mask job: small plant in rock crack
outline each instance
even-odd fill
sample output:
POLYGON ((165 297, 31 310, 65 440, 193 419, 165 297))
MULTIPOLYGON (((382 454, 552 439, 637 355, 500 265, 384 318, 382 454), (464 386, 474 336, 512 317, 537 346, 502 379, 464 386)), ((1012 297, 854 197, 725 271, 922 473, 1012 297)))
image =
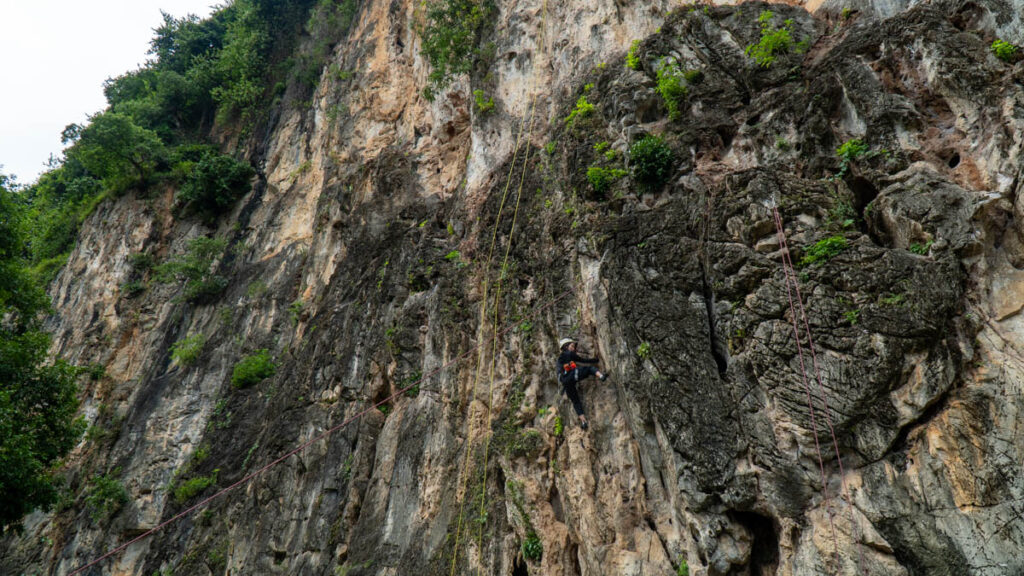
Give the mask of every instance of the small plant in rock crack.
POLYGON ((626 66, 631 69, 635 70, 639 70, 640 66, 640 60, 637 53, 639 49, 640 40, 633 40, 626 56, 626 66))
POLYGON ((294 327, 298 325, 304 312, 305 304, 302 299, 297 299, 290 304, 288 308, 291 323, 294 327))
POLYGON ((543 547, 538 535, 534 532, 530 532, 522 544, 522 550, 524 558, 528 560, 538 561, 541 559, 543 552, 543 547))
POLYGON ((685 559, 681 559, 677 569, 676 574, 678 576, 689 576, 689 570, 687 561, 685 559))
POLYGON ((834 195, 833 200, 833 207, 828 211, 827 221, 828 225, 840 228, 848 228, 854 225, 858 219, 856 211, 851 202, 847 200, 834 195))
POLYGON ((495 105, 493 98, 489 97, 482 89, 473 90, 473 93, 477 110, 481 114, 485 114, 493 109, 495 105))
POLYGON ((925 243, 926 244, 913 243, 909 246, 909 250, 913 253, 919 255, 927 255, 934 241, 930 240, 925 243))
POLYGON ((643 360, 649 358, 651 354, 651 345, 647 342, 642 342, 638 347, 636 352, 638 357, 643 360))
POLYGON ((770 67, 780 54, 787 53, 794 45, 791 33, 793 23, 791 19, 784 20, 782 27, 773 29, 770 23, 774 16, 773 12, 769 10, 763 10, 758 18, 761 30, 761 38, 758 43, 747 46, 744 53, 753 59, 762 67, 770 67))
POLYGON ((849 311, 844 312, 844 318, 851 326, 855 326, 859 321, 860 311, 859 309, 847 310, 849 311))
POLYGON ((586 94, 582 94, 578 99, 574 108, 565 119, 564 122, 568 127, 574 126, 577 120, 591 115, 595 109, 594 105, 587 100, 586 94))
POLYGON ((818 241, 813 245, 807 248, 803 257, 799 263, 800 267, 810 266, 826 262, 844 250, 848 248, 848 244, 845 238, 841 236, 833 236, 818 241))
POLYGON ((990 47, 991 52, 999 59, 1005 62, 1012 62, 1016 55, 1018 50, 1018 46, 1000 39, 996 39, 990 47))
POLYGON ((609 190, 615 182, 628 174, 625 170, 613 168, 608 168, 597 166, 590 166, 587 171, 586 176, 594 191, 598 194, 603 194, 609 190))
POLYGON ((845 142, 836 149, 836 155, 840 160, 840 170, 836 177, 841 178, 845 175, 849 168, 850 163, 868 155, 870 148, 859 139, 852 139, 845 142))

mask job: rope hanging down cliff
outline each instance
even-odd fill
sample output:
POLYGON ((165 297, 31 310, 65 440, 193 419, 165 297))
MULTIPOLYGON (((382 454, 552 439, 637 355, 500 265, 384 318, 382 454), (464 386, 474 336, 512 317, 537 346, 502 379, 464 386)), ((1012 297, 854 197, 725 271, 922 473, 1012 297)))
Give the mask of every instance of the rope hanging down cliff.
MULTIPOLYGON (((518 216, 526 174, 533 147, 528 146, 522 167, 513 216, 512 225, 501 266, 497 290, 494 298, 492 326, 498 326, 498 318, 499 304, 518 216)), ((481 497, 480 518, 487 519, 485 514, 487 498, 486 494, 490 445, 493 436, 491 432, 492 422, 493 389, 497 356, 497 346, 498 338, 496 333, 492 339, 491 362, 489 377, 487 409, 487 438, 484 449, 484 474, 481 489, 481 497)), ((535 71, 533 80, 530 122, 527 137, 533 132, 537 98, 538 97, 537 84, 538 75, 535 71)), ((543 1, 540 36, 543 48, 541 52, 544 56, 548 55, 546 35, 547 9, 547 0, 543 1)), ((478 550, 482 550, 484 521, 478 525, 478 550)), ((478 576, 481 572, 483 565, 481 554, 481 561, 478 567, 478 576)))
POLYGON ((801 341, 801 335, 797 317, 799 313, 806 336, 825 417, 838 463, 843 497, 848 507, 853 540, 858 552, 857 571, 864 573, 863 554, 861 547, 857 543, 860 538, 859 526, 855 519, 852 503, 845 477, 845 472, 831 416, 826 392, 822 380, 807 315, 803 303, 784 229, 783 221, 777 206, 773 201, 772 209, 781 255, 799 359, 802 378, 807 396, 822 482, 822 490, 833 538, 838 571, 838 540, 833 519, 833 514, 828 494, 824 465, 819 443, 814 406, 805 366, 801 341))
MULTIPOLYGON (((526 121, 525 115, 520 124, 520 130, 515 143, 512 161, 493 231, 487 260, 484 266, 483 293, 481 304, 481 324, 485 322, 488 299, 489 278, 490 268, 504 207, 507 200, 526 121)), ((518 188, 512 223, 502 263, 499 269, 497 287, 492 306, 493 314, 492 326, 497 328, 500 298, 505 277, 506 268, 515 232, 524 181, 532 148, 528 144, 518 188)), ((479 517, 483 518, 487 500, 486 493, 490 441, 492 437, 489 433, 492 423, 493 385, 496 365, 496 350, 499 335, 495 332, 492 339, 491 354, 491 364, 489 369, 488 396, 486 404, 486 430, 487 438, 484 448, 484 474, 481 486, 481 503, 479 517)), ((463 525, 466 491, 469 475, 469 468, 473 426, 474 419, 470 418, 470 428, 467 438, 467 449, 463 469, 463 478, 461 490, 457 494, 461 495, 456 535, 454 543, 451 567, 451 575, 455 574, 463 525)), ((538 93, 537 86, 538 75, 535 68, 529 117, 529 128, 526 132, 527 139, 533 130, 538 93)), ((547 11, 547 0, 543 4, 541 24, 542 54, 547 55, 546 31, 547 11)), ((476 398, 483 356, 479 354, 471 398, 476 398)), ((478 533, 478 548, 482 548, 483 528, 484 524, 480 522, 478 533)), ((482 569, 482 560, 477 572, 482 569)))
MULTIPOLYGON (((107 553, 95 560, 68 573, 68 576, 74 576, 123 551, 130 546, 152 535, 180 519, 205 506, 209 503, 243 485, 289 458, 338 431, 375 409, 396 399, 409 390, 421 384, 446 369, 468 357, 484 344, 480 343, 468 349, 458 356, 424 376, 335 426, 309 440, 231 485, 223 489, 107 553)), ((575 285, 534 310, 526 319, 533 319, 556 304, 574 291, 575 285)), ((518 321, 508 326, 497 335, 501 336, 508 333, 518 326, 518 321)))

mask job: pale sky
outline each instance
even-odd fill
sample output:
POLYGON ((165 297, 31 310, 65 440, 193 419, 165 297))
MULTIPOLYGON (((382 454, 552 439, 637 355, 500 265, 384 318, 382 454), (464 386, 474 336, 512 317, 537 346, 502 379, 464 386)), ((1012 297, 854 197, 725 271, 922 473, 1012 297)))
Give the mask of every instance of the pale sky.
POLYGON ((162 23, 161 10, 179 18, 187 14, 207 17, 215 5, 224 5, 224 0, 0 0, 0 155, 0 172, 16 176, 19 183, 28 184, 36 180, 50 155, 61 153, 60 133, 67 124, 86 122, 87 116, 106 108, 102 87, 105 80, 135 69, 145 62, 153 29, 162 23))

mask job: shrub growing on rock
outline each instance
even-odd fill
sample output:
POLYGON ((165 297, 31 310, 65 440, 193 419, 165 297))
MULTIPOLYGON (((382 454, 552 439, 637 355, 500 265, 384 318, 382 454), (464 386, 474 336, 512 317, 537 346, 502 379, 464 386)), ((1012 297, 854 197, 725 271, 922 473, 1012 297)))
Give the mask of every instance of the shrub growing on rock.
POLYGON ((91 480, 86 490, 85 503, 90 515, 90 519, 96 524, 108 518, 118 511, 129 499, 128 493, 120 482, 109 475, 100 475, 91 480))
POLYGON ((171 345, 170 351, 172 359, 183 365, 191 365, 197 360, 202 351, 205 341, 204 334, 198 333, 179 340, 171 345))
POLYGON ((799 264, 801 267, 818 264, 826 262, 844 250, 848 248, 848 244, 845 238, 841 236, 834 236, 820 240, 808 248, 799 264))
POLYGON ((587 117, 593 113, 595 106, 587 100, 586 94, 582 94, 578 99, 574 108, 564 121, 569 128, 574 125, 576 120, 578 119, 587 117))
POLYGON ((543 546, 537 534, 531 531, 523 542, 522 547, 523 556, 528 560, 538 561, 541 559, 543 552, 543 546))
POLYGON ((640 40, 633 40, 626 56, 626 64, 628 68, 635 70, 639 70, 640 66, 640 61, 637 53, 639 49, 640 40))
POLYGON ((432 100, 436 92, 447 87, 455 76, 470 72, 482 51, 479 46, 482 33, 497 12, 494 3, 489 0, 476 1, 472 0, 435 0, 426 4, 426 24, 421 32, 422 46, 421 54, 430 62, 432 70, 428 78, 429 86, 423 91, 427 100, 432 100))
POLYGON ((231 157, 213 152, 205 152, 198 161, 186 167, 187 173, 178 196, 179 200, 191 211, 198 214, 207 221, 212 221, 218 216, 230 210, 236 200, 248 191, 250 179, 255 171, 246 163, 240 162, 231 157))
POLYGON ((673 57, 665 58, 657 73, 657 90, 663 99, 671 119, 676 120, 681 116, 680 104, 687 95, 689 90, 684 80, 684 74, 673 57))
POLYGON ((213 263, 220 258, 226 247, 226 241, 222 239, 198 237, 190 240, 185 254, 171 259, 155 268, 157 280, 165 283, 180 280, 186 280, 184 297, 186 301, 197 302, 208 301, 221 293, 227 286, 227 279, 212 272, 213 263))
POLYGON ((274 375, 277 367, 267 349, 261 349, 254 354, 244 358, 235 365, 232 375, 232 385, 238 388, 245 388, 256 384, 274 375))
POLYGON ((587 171, 587 178, 594 190, 599 194, 603 194, 618 180, 628 174, 625 170, 595 166, 590 166, 587 171))
POLYGON ((762 67, 770 67, 775 61, 778 55, 788 52, 793 45, 791 33, 792 19, 785 20, 782 27, 774 29, 769 25, 774 16, 773 12, 769 10, 763 10, 758 18, 761 29, 761 40, 756 44, 749 45, 744 52, 762 67))
POLYGON ((1011 62, 1014 58, 1018 50, 1018 46, 1000 39, 996 39, 992 44, 990 48, 991 52, 998 58, 1006 62, 1011 62))
POLYGON ((184 482, 174 490, 174 499, 179 504, 183 504, 212 485, 216 484, 219 469, 215 469, 210 476, 203 476, 192 478, 184 482))
POLYGON ((662 138, 648 134, 640 139, 631 146, 629 152, 631 165, 634 177, 645 189, 654 190, 659 188, 666 183, 671 176, 674 159, 672 151, 662 138))
POLYGON ((848 171, 850 163, 863 157, 868 153, 869 147, 859 139, 852 139, 845 142, 836 149, 836 155, 840 160, 840 170, 838 176, 841 178, 848 171))
POLYGON ((493 109, 495 105, 493 98, 489 97, 482 89, 478 89, 473 91, 477 111, 482 114, 485 114, 493 109))

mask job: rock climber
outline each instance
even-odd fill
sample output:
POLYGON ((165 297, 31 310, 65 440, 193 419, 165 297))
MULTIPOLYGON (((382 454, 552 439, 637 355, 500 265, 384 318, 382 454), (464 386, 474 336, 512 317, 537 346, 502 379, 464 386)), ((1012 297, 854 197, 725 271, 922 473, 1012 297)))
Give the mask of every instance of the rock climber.
POLYGON ((608 375, 599 371, 596 366, 582 366, 578 364, 594 364, 598 363, 598 358, 585 358, 576 353, 577 341, 571 338, 564 338, 559 341, 560 353, 558 360, 558 378, 566 394, 572 403, 573 407, 579 418, 580 425, 583 430, 588 429, 588 424, 577 388, 578 383, 591 376, 596 376, 600 381, 605 381, 608 375))

